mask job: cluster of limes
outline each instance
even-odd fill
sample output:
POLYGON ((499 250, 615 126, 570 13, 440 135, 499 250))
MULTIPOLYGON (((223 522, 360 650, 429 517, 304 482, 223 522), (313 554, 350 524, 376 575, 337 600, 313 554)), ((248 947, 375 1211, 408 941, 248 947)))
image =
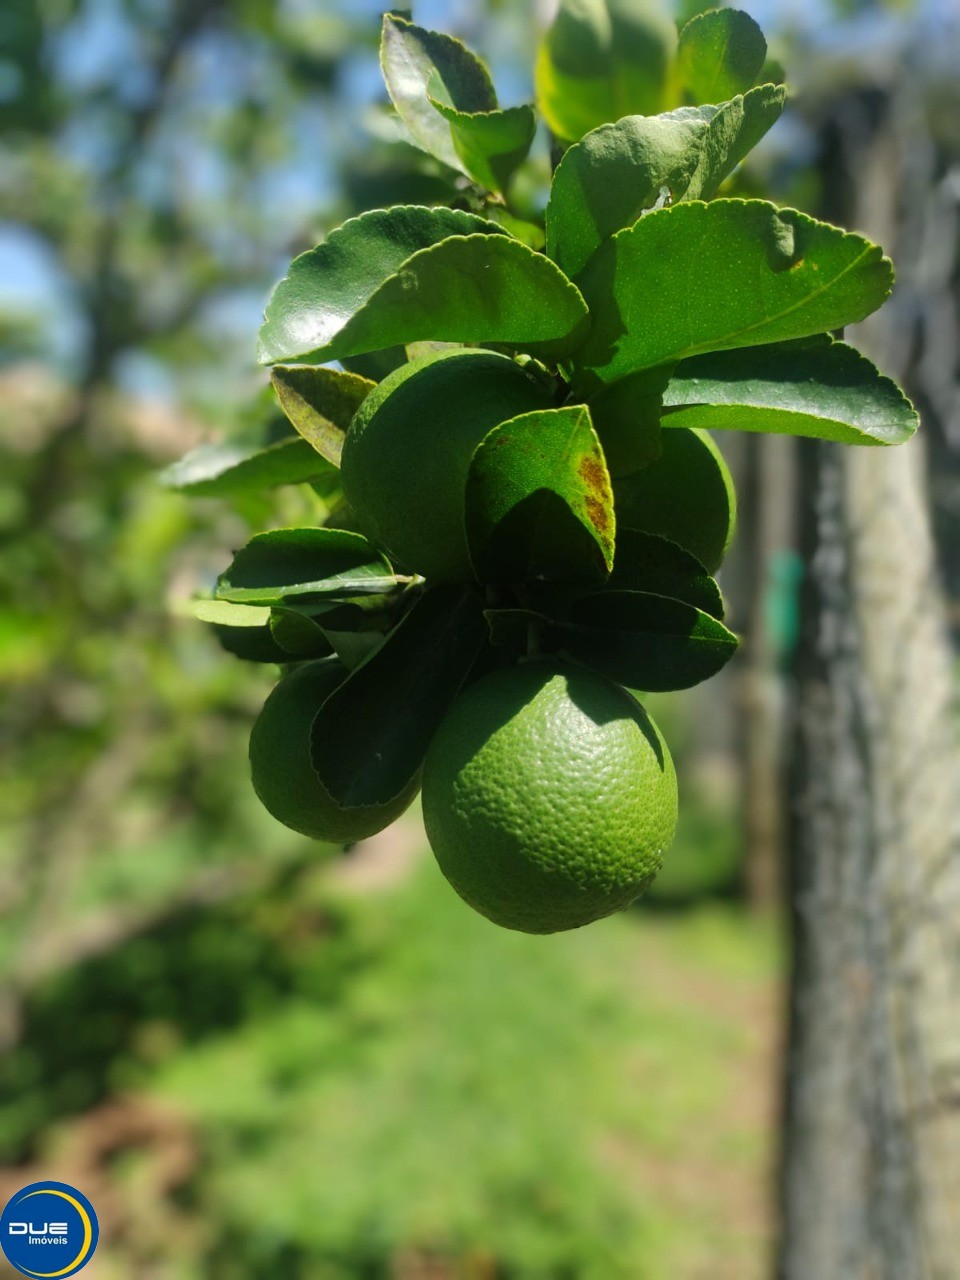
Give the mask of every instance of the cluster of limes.
MULTIPOLYGON (((673 837, 677 816, 677 786, 673 764, 661 733, 632 693, 592 670, 549 654, 528 654, 467 683, 436 733, 421 772, 390 804, 345 810, 324 790, 310 759, 310 727, 320 706, 347 673, 334 658, 306 663, 286 675, 269 697, 252 732, 250 750, 254 786, 263 803, 278 820, 316 839, 350 843, 385 827, 411 803, 422 780, 424 817, 429 841, 445 875, 463 899, 491 920, 510 928, 543 933, 579 926, 628 905, 652 880, 673 837)), ((492 428, 518 415, 556 406, 548 380, 507 356, 486 350, 459 349, 410 361, 383 380, 360 406, 346 435, 341 462, 342 490, 361 530, 399 566, 429 583, 474 581, 464 522, 464 493, 473 452, 492 428)), ((662 451, 655 463, 613 482, 617 519, 625 526, 665 537, 692 553, 710 572, 720 565, 736 519, 732 483, 720 454, 705 433, 679 428, 662 432, 662 451)))

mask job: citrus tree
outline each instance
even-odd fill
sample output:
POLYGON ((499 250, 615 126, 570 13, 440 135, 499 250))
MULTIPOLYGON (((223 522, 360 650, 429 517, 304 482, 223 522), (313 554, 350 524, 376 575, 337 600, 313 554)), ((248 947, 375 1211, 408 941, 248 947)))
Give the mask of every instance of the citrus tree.
POLYGON ((460 41, 388 14, 380 54, 388 92, 411 140, 457 175, 455 207, 398 205, 353 217, 292 263, 267 305, 258 351, 288 425, 258 445, 206 447, 182 460, 167 479, 186 491, 213 494, 302 482, 319 496, 317 524, 261 532, 237 553, 197 612, 239 656, 280 664, 283 675, 251 733, 253 787, 279 821, 318 840, 349 842, 383 829, 422 788, 427 834, 443 872, 467 903, 503 926, 541 933, 579 926, 629 904, 656 875, 677 821, 677 784, 667 745, 636 692, 685 689, 716 674, 737 650, 715 577, 736 522, 733 483, 708 430, 739 429, 882 447, 907 440, 916 428, 916 413, 896 385, 835 334, 881 307, 893 284, 892 264, 868 239, 763 200, 727 197, 732 174, 781 114, 786 94, 756 23, 734 9, 700 13, 678 31, 636 1, 567 2, 543 41, 536 66, 538 105, 553 138, 555 165, 543 215, 532 197, 534 106, 501 107, 486 68, 460 41))

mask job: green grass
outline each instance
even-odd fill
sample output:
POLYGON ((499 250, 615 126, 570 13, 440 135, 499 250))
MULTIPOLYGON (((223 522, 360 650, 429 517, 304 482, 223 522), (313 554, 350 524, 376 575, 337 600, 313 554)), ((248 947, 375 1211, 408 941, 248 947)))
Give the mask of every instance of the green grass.
MULTIPOLYGON (((305 940, 317 978, 231 1029, 179 1050, 155 1075, 148 1091, 194 1120, 204 1154, 187 1203, 205 1229, 206 1246, 178 1254, 172 1276, 251 1280, 282 1274, 306 1280, 393 1276, 391 1260, 410 1253, 447 1260, 442 1275, 553 1280, 693 1280, 701 1274, 743 1280, 763 1274, 763 1167, 769 1135, 753 1100, 764 1086, 769 1024, 754 1015, 767 1002, 779 960, 774 932, 729 906, 696 908, 676 917, 634 912, 568 935, 537 939, 498 930, 462 906, 427 858, 404 887, 337 903, 350 948, 334 979, 323 975, 323 941, 305 940)), ((299 901, 304 912, 330 909, 320 877, 299 901)))

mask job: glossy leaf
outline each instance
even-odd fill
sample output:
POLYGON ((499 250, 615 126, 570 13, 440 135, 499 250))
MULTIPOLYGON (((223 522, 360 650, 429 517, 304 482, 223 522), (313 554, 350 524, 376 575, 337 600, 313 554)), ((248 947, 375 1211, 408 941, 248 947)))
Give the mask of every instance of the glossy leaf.
POLYGON ((719 585, 694 555, 665 538, 633 529, 619 529, 617 539, 617 553, 607 589, 645 592, 682 601, 722 621, 725 611, 719 585))
POLYGON ((235 555, 232 563, 218 581, 216 594, 219 599, 267 605, 279 604, 288 599, 308 595, 329 595, 344 596, 381 593, 395 587, 396 581, 388 563, 361 535, 335 529, 293 528, 275 530, 257 535, 235 555))
POLYGON ((578 291, 549 259, 530 250, 494 223, 460 211, 400 207, 361 215, 335 230, 321 245, 296 259, 272 295, 260 334, 260 360, 265 363, 295 360, 323 361, 418 341, 516 345, 549 358, 560 358, 578 346, 587 323, 587 309, 578 291))
POLYGON ((758 84, 766 60, 767 44, 760 28, 749 15, 739 10, 722 8, 708 11, 693 18, 681 29, 677 54, 677 66, 682 81, 695 103, 721 102, 758 84))
POLYGON ((410 258, 452 236, 505 233, 485 219, 463 211, 409 206, 366 212, 334 229, 318 246, 294 259, 287 273, 272 292, 260 332, 260 363, 274 363, 311 357, 317 362, 403 344, 404 338, 386 340, 372 346, 359 345, 356 352, 350 350, 349 329, 387 280, 394 279, 410 258))
POLYGON ((275 366, 271 373, 271 381, 279 403, 290 422, 313 449, 335 467, 339 467, 343 439, 353 414, 376 383, 352 373, 326 368, 315 368, 307 366, 275 366))
POLYGON ((612 489, 603 454, 585 405, 525 413, 491 430, 474 453, 466 486, 465 513, 469 551, 475 573, 480 581, 507 583, 539 578, 567 581, 588 581, 606 578, 613 564, 615 526, 612 489))
POLYGON ((824 336, 823 340, 808 340, 699 356, 678 364, 664 393, 663 425, 745 430, 811 437, 853 444, 893 445, 909 439, 919 425, 916 411, 894 382, 879 372, 871 362, 852 347, 824 336))
POLYGON ((736 651, 738 640, 718 619, 687 602, 647 592, 605 589, 566 602, 549 583, 529 594, 532 607, 490 608, 484 612, 493 645, 519 654, 534 640, 543 651, 561 653, 631 688, 653 692, 688 688, 715 675, 736 651))
POLYGON ((719 106, 686 107, 653 117, 630 116, 592 131, 566 151, 555 173, 546 212, 547 252, 569 276, 577 276, 602 242, 669 198, 669 202, 712 198, 719 186, 777 120, 783 108, 785 89, 767 84, 719 106))
POLYGON ((736 651, 738 640, 721 622, 687 603, 644 592, 610 590, 586 597, 573 606, 570 622, 557 631, 562 651, 626 686, 652 692, 689 688, 716 674, 736 651))
POLYGON ((504 192, 514 172, 527 156, 535 134, 536 118, 532 107, 526 105, 496 111, 466 113, 431 97, 432 105, 448 124, 461 166, 477 183, 491 191, 504 192))
POLYGON ((536 102, 554 134, 572 142, 597 126, 635 112, 652 116, 664 108, 670 64, 677 40, 675 27, 655 0, 561 0, 558 12, 540 48, 535 69, 536 102))
POLYGON ((455 144, 449 124, 430 101, 428 87, 433 82, 434 92, 442 91, 442 99, 461 112, 489 112, 497 109, 496 95, 488 73, 480 60, 460 41, 448 35, 427 30, 396 14, 385 14, 383 21, 380 58, 384 79, 392 102, 414 141, 423 149, 453 168, 467 172, 455 144))
POLYGON ((649 214, 602 244, 578 280, 594 316, 587 340, 576 354, 577 380, 582 388, 613 382, 635 371, 664 365, 701 353, 805 337, 861 320, 882 304, 893 286, 892 266, 875 244, 798 212, 759 200, 723 200, 683 203, 649 214))
POLYGON ((517 166, 525 159, 535 132, 535 117, 530 106, 499 110, 494 89, 484 65, 459 41, 441 33, 429 31, 390 13, 384 17, 381 56, 384 77, 393 103, 415 142, 426 151, 491 191, 503 191, 517 166))
POLYGON ((169 488, 196 496, 212 496, 221 497, 321 479, 331 471, 330 464, 322 458, 302 439, 293 436, 265 447, 230 443, 200 445, 160 473, 160 482, 169 488))
POLYGON ((352 807, 384 803, 399 794, 419 770, 431 740, 468 674, 487 635, 480 600, 474 590, 457 587, 437 587, 423 594, 379 649, 353 672, 320 709, 312 729, 313 764, 324 786, 341 805, 352 807))

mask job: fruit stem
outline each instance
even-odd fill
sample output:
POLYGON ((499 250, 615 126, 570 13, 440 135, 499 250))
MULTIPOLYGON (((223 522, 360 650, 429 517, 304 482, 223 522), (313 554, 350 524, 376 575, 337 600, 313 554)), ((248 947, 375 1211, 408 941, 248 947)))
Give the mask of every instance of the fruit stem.
POLYGON ((539 656, 541 652, 541 638, 539 625, 536 622, 532 621, 527 624, 527 657, 532 657, 539 656))

